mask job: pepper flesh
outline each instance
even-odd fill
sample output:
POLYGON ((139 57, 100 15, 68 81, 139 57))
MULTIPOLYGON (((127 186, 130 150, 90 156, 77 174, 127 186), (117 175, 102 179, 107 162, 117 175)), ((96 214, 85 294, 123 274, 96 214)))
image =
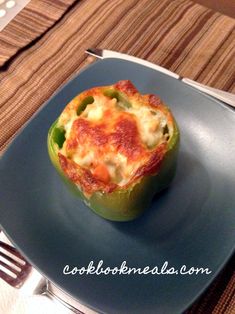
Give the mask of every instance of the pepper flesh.
MULTIPOLYGON (((139 216, 149 207, 150 203, 154 196, 169 185, 173 178, 175 173, 179 143, 179 131, 176 123, 169 109, 161 103, 160 105, 165 114, 169 116, 170 125, 172 129, 172 133, 167 142, 167 148, 160 165, 159 169, 154 173, 148 173, 141 175, 124 187, 119 186, 111 192, 99 191, 95 191, 89 196, 76 184, 67 177, 62 168, 59 159, 59 150, 62 146, 65 139, 65 131, 58 123, 58 119, 54 122, 49 131, 48 136, 48 150, 51 161, 59 173, 65 181, 79 197, 83 199, 85 202, 94 212, 107 219, 117 221, 126 221, 134 219, 139 216)), ((128 94, 136 93, 137 89, 129 82, 127 84, 120 80, 117 84, 98 88, 108 97, 120 99, 127 108, 131 106, 131 98, 128 94), (122 87, 129 86, 126 89, 122 87)), ((77 109, 77 114, 80 115, 89 103, 93 102, 88 90, 75 98, 77 109)), ((153 105, 157 107, 159 105, 154 95, 146 95, 153 105)))

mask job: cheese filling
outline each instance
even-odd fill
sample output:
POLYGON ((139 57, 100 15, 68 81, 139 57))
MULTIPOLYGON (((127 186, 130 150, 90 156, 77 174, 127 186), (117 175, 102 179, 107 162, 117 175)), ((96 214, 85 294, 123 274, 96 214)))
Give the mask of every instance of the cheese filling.
POLYGON ((167 125, 167 120, 163 112, 152 107, 148 106, 144 106, 138 103, 133 103, 131 107, 127 107, 120 101, 115 98, 110 98, 103 95, 93 96, 94 101, 86 106, 80 115, 73 111, 66 111, 59 117, 59 124, 64 126, 65 134, 65 141, 62 148, 59 150, 61 154, 71 159, 79 166, 89 169, 94 176, 105 183, 112 182, 121 186, 126 185, 138 168, 144 164, 148 159, 151 152, 155 147, 169 139, 171 131, 167 125), (124 122, 131 127, 123 126, 124 122))

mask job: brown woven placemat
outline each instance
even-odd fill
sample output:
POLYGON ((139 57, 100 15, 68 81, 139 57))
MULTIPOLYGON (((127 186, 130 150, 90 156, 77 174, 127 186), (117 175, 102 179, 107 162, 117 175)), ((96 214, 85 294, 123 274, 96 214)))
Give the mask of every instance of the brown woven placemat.
MULTIPOLYGON (((20 50, 17 55, 12 55, 0 70, 0 150, 3 151, 19 129, 46 100, 64 83, 88 63, 95 61, 84 54, 84 50, 90 47, 97 47, 115 50, 131 54, 159 64, 176 72, 181 75, 224 90, 235 92, 235 20, 215 12, 188 0, 130 0, 126 1, 120 0, 82 0, 73 5, 51 28, 45 27, 46 30, 40 38, 31 44, 29 39, 27 49, 20 50)), ((189 313, 217 314, 222 313, 231 314, 235 313, 234 306, 235 298, 234 285, 234 257, 223 272, 202 297, 191 309, 189 313)), ((7 55, 7 51, 0 51, 0 58, 7 55)), ((46 12, 50 16, 51 12, 46 12)))
POLYGON ((3 66, 5 62, 6 62, 18 52, 24 48, 28 48, 27 45, 34 44, 49 28, 53 27, 55 23, 59 21, 67 12, 71 6, 77 0, 31 0, 27 6, 0 32, 0 66, 3 66))
POLYGON ((199 298, 184 314, 235 314, 235 271, 234 267, 235 263, 235 255, 233 255, 227 264, 217 277, 204 293, 199 298))

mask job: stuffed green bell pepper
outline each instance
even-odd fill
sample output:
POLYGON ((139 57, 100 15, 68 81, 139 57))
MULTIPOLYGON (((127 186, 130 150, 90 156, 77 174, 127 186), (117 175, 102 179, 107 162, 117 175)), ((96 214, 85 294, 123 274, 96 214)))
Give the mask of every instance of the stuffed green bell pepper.
POLYGON ((127 221, 136 218, 147 209, 154 195, 169 185, 173 178, 175 172, 179 142, 179 131, 173 115, 166 105, 156 95, 141 95, 132 83, 126 79, 113 85, 93 88, 83 92, 72 100, 65 108, 59 117, 50 128, 48 136, 48 149, 50 158, 53 164, 63 178, 94 212, 107 219, 117 221, 127 221))

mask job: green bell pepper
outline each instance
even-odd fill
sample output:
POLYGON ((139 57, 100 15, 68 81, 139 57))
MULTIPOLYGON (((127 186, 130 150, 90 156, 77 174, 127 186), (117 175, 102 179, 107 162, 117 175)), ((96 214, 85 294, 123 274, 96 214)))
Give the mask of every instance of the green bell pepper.
MULTIPOLYGON (((169 132, 169 138, 167 139, 166 148, 159 167, 154 173, 146 173, 146 175, 142 175, 135 180, 124 186, 119 186, 114 190, 110 192, 106 192, 101 190, 95 191, 90 195, 86 194, 79 185, 76 184, 67 177, 61 166, 58 154, 66 138, 66 133, 62 125, 60 125, 58 118, 52 125, 48 134, 48 152, 53 165, 66 183, 70 187, 74 193, 84 200, 84 201, 94 212, 107 219, 115 221, 128 221, 134 219, 142 214, 149 206, 155 194, 168 187, 174 176, 176 168, 177 158, 179 143, 179 130, 172 114, 168 108, 153 95, 148 95, 142 96, 138 93, 138 97, 133 100, 140 99, 144 101, 152 99, 151 104, 155 109, 159 107, 164 114, 168 117, 166 126, 164 132, 169 132)), ((114 85, 102 87, 98 87, 106 97, 115 98, 123 107, 131 107, 133 99, 132 96, 137 94, 138 91, 135 88, 129 81, 120 81, 114 85), (124 82, 127 82, 127 89, 124 82)), ((87 90, 75 98, 70 104, 76 107, 76 111, 78 116, 85 110, 86 106, 93 102, 94 99, 87 90)))

